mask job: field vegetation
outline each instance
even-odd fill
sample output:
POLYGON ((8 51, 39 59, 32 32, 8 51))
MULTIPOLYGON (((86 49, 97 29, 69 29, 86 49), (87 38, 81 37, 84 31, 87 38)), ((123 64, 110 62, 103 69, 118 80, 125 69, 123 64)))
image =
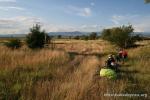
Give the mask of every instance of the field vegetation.
POLYGON ((139 47, 128 49, 129 55, 129 59, 120 67, 121 71, 118 74, 118 78, 115 80, 111 80, 99 77, 99 71, 103 66, 108 54, 116 53, 117 47, 105 41, 101 40, 91 40, 87 41, 81 40, 69 40, 61 39, 54 41, 55 47, 54 51, 48 48, 32 50, 24 46, 21 48, 16 50, 12 50, 4 46, 0 46, 0 99, 5 100, 66 100, 119 100, 138 99, 136 100, 146 99, 150 98, 149 96, 150 84, 150 77, 149 73, 150 73, 149 67, 150 63, 150 41, 142 41, 137 43, 139 47), (114 93, 144 94, 143 96, 131 97, 117 97, 113 96, 111 97, 106 94, 112 94, 114 93))

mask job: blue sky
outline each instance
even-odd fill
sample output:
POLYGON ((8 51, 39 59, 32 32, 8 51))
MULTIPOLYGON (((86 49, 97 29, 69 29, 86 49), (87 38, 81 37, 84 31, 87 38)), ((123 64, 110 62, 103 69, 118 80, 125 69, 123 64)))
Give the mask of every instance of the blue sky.
POLYGON ((26 33, 28 32, 29 28, 33 26, 33 24, 38 23, 40 23, 45 30, 49 32, 72 31, 86 31, 84 32, 100 31, 105 28, 108 28, 123 25, 131 24, 135 27, 135 31, 142 32, 150 32, 150 4, 146 4, 145 5, 144 0, 0 0, 0 34, 26 33))

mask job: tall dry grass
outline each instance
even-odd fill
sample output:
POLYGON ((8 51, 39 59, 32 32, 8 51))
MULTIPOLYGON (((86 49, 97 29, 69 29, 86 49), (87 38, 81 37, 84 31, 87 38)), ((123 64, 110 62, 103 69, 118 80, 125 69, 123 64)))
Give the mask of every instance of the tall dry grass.
POLYGON ((118 77, 119 76, 117 80, 111 80, 99 77, 99 71, 101 67, 103 67, 105 61, 108 54, 116 52, 115 46, 113 46, 106 42, 101 40, 95 41, 66 41, 58 41, 58 43, 55 47, 59 50, 52 50, 46 49, 33 51, 27 48, 22 48, 18 50, 13 51, 2 46, 0 46, 0 52, 1 50, 0 57, 0 99, 9 100, 14 100, 18 99, 25 100, 121 100, 132 99, 130 100, 137 99, 148 99, 143 97, 114 97, 116 96, 109 97, 104 94, 123 93, 143 93, 148 94, 149 90, 149 78, 149 70, 148 68, 150 64, 149 58, 150 52, 149 44, 136 48, 128 50, 129 54, 129 58, 124 65, 120 68, 122 72, 118 73, 118 77))
POLYGON ((0 49, 1 53, 0 54, 0 62, 1 68, 8 69, 15 68, 21 66, 27 67, 27 66, 31 67, 35 67, 35 68, 40 64, 45 64, 50 65, 51 63, 54 64, 59 64, 61 65, 69 60, 69 55, 66 53, 62 51, 59 51, 55 50, 55 51, 44 49, 46 50, 41 50, 33 51, 29 49, 13 50, 1 46, 0 49))

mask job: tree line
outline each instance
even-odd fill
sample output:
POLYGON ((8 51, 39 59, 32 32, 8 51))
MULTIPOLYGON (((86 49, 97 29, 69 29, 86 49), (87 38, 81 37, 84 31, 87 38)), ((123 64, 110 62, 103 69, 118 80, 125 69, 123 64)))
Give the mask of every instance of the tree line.
MULTIPOLYGON (((95 32, 92 32, 92 33, 88 35, 84 35, 80 36, 69 37, 70 39, 83 40, 92 40, 101 39, 106 40, 113 44, 117 45, 118 47, 125 48, 132 47, 134 46, 136 41, 138 41, 142 40, 142 36, 138 35, 134 35, 134 29, 132 25, 125 26, 123 25, 124 26, 110 28, 108 29, 103 29, 103 32, 102 30, 101 35, 99 35, 95 32)), ((52 36, 49 36, 48 33, 45 32, 45 30, 41 30, 41 26, 37 24, 36 25, 31 28, 30 27, 30 32, 26 37, 25 42, 28 47, 32 49, 43 48, 47 44, 52 44, 52 36)), ((17 49, 21 47, 22 45, 22 44, 20 39, 13 39, 4 44, 8 47, 12 49, 17 49)), ((63 37, 60 35, 58 35, 57 38, 60 39, 63 37)))

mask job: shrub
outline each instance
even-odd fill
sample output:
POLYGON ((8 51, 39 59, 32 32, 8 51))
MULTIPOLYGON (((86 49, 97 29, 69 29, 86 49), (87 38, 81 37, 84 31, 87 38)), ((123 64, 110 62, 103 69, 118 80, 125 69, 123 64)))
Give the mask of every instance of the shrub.
POLYGON ((147 3, 150 3, 150 0, 144 0, 146 4, 147 3))
POLYGON ((91 40, 93 40, 97 39, 97 33, 96 32, 92 32, 89 36, 90 41, 91 40))
POLYGON ((34 49, 39 48, 43 48, 44 47, 44 43, 45 45, 49 40, 50 39, 46 32, 43 30, 42 32, 41 29, 40 25, 35 24, 37 25, 35 26, 34 26, 30 29, 30 33, 28 34, 26 38, 26 42, 29 48, 34 49))
POLYGON ((67 37, 70 39, 72 39, 72 36, 67 37))
POLYGON ((79 40, 80 38, 80 36, 75 36, 74 39, 79 40))
POLYGON ((22 45, 21 44, 21 40, 17 39, 12 39, 10 40, 6 43, 5 44, 8 48, 15 49, 17 49, 21 47, 22 45))
POLYGON ((113 43, 122 48, 125 48, 130 47, 134 45, 135 39, 133 39, 133 35, 132 34, 134 29, 133 29, 132 25, 130 25, 128 26, 117 27, 110 29, 104 29, 102 32, 102 36, 101 37, 105 40, 107 40, 111 42, 112 43, 113 43))
POLYGON ((62 35, 58 35, 57 38, 60 39, 62 38, 62 35))
POLYGON ((81 38, 83 40, 88 40, 89 38, 90 37, 86 35, 82 35, 81 38))
POLYGON ((135 41, 142 41, 143 40, 143 36, 139 34, 136 35, 132 37, 135 41))

